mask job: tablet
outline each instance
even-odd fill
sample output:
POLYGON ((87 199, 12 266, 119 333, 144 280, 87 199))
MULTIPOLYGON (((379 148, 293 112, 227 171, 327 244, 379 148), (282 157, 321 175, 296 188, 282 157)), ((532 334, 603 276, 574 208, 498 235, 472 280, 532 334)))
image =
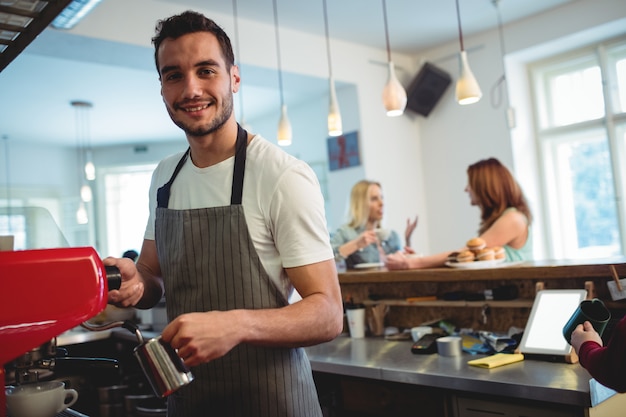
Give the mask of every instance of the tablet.
POLYGON ((557 357, 562 355, 567 356, 573 350, 563 336, 563 328, 580 303, 586 298, 587 290, 580 290, 542 290, 537 293, 519 348, 520 352, 525 354, 548 355, 557 357))

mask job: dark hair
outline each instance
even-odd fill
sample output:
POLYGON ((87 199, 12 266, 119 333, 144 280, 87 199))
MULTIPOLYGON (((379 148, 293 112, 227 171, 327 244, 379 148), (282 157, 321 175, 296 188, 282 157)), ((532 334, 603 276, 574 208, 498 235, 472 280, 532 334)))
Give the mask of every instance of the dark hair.
POLYGON ((184 35, 199 32, 208 32, 214 34, 220 45, 223 57, 226 63, 227 71, 234 65, 234 55, 230 39, 223 29, 212 20, 199 13, 192 11, 186 11, 178 15, 175 15, 163 20, 158 21, 155 28, 156 35, 152 38, 152 42, 155 48, 154 55, 156 67, 159 74, 158 51, 161 44, 166 38, 176 39, 184 35))
POLYGON ((494 158, 489 158, 477 162, 469 166, 467 170, 468 178, 468 183, 478 202, 481 212, 481 221, 479 232, 481 234, 488 229, 507 208, 514 207, 526 216, 529 225, 531 224, 532 216, 528 204, 521 188, 508 169, 498 160, 494 158))

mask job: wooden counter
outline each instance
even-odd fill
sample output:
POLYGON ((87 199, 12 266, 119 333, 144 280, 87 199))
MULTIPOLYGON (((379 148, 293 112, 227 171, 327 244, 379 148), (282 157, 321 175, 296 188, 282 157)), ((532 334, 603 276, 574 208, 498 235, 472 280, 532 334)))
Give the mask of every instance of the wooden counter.
POLYGON ((385 268, 376 268, 368 270, 354 270, 338 274, 344 300, 351 299, 368 305, 385 304, 391 307, 386 319, 386 326, 411 327, 438 319, 450 320, 458 327, 496 331, 506 331, 512 327, 524 328, 529 315, 537 289, 589 289, 591 298, 597 297, 603 300, 611 310, 615 312, 615 317, 621 317, 626 309, 626 300, 613 301, 606 284, 613 279, 610 266, 614 265, 620 277, 626 277, 626 257, 582 261, 535 261, 493 268, 477 269, 461 269, 447 267, 415 270, 389 271, 385 268), (504 301, 463 298, 464 294, 479 295, 486 291, 514 285, 518 297, 504 301), (425 301, 410 301, 423 297, 430 297, 425 301))
POLYGON ((505 266, 483 269, 459 269, 448 267, 412 270, 398 270, 390 271, 383 267, 366 270, 352 270, 339 274, 339 279, 341 284, 388 282, 450 281, 471 280, 480 280, 484 281, 497 280, 531 279, 536 280, 557 280, 579 278, 591 279, 596 278, 606 278, 611 279, 610 265, 614 265, 620 277, 626 276, 626 258, 622 257, 584 261, 579 260, 575 261, 561 260, 531 261, 505 266))

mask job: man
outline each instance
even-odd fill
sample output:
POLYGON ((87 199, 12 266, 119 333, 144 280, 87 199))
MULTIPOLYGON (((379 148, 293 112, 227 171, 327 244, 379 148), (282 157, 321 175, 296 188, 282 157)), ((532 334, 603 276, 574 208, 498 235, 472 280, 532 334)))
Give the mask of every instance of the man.
POLYGON ((237 124, 233 111, 233 94, 239 90, 240 79, 229 38, 215 22, 195 12, 185 12, 159 22, 153 41, 163 100, 172 121, 185 132, 189 145, 187 152, 165 158, 155 170, 150 189, 150 215, 143 245, 136 266, 130 260, 107 258, 104 263, 117 265, 123 276, 122 288, 109 292, 109 302, 119 306, 153 307, 165 291, 169 323, 162 333, 163 340, 171 344, 195 375, 195 380, 168 398, 168 416, 321 416, 310 365, 302 347, 331 340, 341 331, 343 322, 341 295, 326 226, 323 201, 316 177, 307 164, 292 157, 258 135, 250 135, 237 124), (286 301, 295 289, 301 297, 300 301, 290 304, 286 301))

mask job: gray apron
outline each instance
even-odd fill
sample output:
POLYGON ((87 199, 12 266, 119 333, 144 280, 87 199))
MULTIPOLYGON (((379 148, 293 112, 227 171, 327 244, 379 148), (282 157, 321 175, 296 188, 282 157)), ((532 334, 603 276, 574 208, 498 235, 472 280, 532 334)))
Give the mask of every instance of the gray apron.
MULTIPOLYGON (((184 313, 216 310, 277 308, 287 305, 287 301, 265 272, 250 237, 241 203, 247 143, 247 132, 238 125, 234 172, 230 206, 181 210, 168 209, 170 187, 189 155, 189 148, 181 159, 169 181, 158 190, 155 226, 155 240, 165 288, 168 321, 184 313)), ((168 417, 233 416, 297 417, 322 415, 308 358, 302 348, 272 348, 240 344, 223 357, 192 368, 195 379, 192 383, 168 397, 168 417)))

